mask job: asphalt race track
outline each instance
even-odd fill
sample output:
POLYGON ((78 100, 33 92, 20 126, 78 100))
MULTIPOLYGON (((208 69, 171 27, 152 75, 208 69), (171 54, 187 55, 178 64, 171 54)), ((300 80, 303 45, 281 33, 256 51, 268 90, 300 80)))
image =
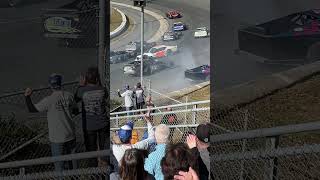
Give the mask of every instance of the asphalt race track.
MULTIPOLYGON (((165 17, 165 13, 169 10, 173 9, 181 11, 183 16, 182 18, 173 20, 168 20, 170 29, 173 23, 179 21, 186 23, 188 27, 188 30, 183 32, 182 38, 176 41, 161 43, 168 45, 178 45, 180 52, 170 58, 177 65, 171 69, 167 69, 144 78, 150 79, 152 83, 152 89, 162 93, 178 90, 192 85, 198 83, 184 78, 184 71, 188 68, 192 68, 201 65, 210 63, 210 38, 194 39, 193 34, 193 30, 198 27, 205 26, 210 29, 210 7, 209 0, 200 0, 195 7, 191 0, 184 1, 174 0, 153 0, 151 3, 147 4, 147 8, 165 17)), ((140 81, 140 77, 129 77, 123 74, 122 68, 125 63, 121 63, 119 64, 112 64, 110 67, 111 75, 111 93, 113 97, 116 93, 116 89, 122 89, 125 84, 134 85, 140 81)), ((111 42, 111 50, 119 49, 119 47, 124 47, 129 41, 134 40, 140 41, 140 23, 134 29, 134 31, 129 33, 123 38, 120 37, 116 42, 111 42)), ((157 21, 152 20, 152 17, 146 17, 145 22, 145 31, 147 31, 145 35, 145 40, 149 40, 150 34, 155 33, 159 26, 157 21)), ((136 22, 140 22, 140 12, 135 10, 128 10, 118 7, 133 18, 136 22)), ((118 0, 114 1, 132 5, 132 1, 126 0, 118 0)))

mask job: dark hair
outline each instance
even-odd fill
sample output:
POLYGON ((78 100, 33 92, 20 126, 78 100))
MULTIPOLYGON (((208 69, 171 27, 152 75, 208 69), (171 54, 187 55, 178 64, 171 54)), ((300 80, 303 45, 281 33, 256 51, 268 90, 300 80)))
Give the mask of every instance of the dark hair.
POLYGON ((124 154, 124 155, 121 160, 120 171, 119 169, 120 179, 123 180, 131 180, 146 179, 146 178, 148 174, 144 169, 144 161, 146 156, 146 152, 145 151, 133 148, 131 149, 127 149, 124 154))
POLYGON ((184 143, 178 143, 176 144, 171 144, 167 147, 165 156, 164 157, 161 161, 161 166, 163 175, 165 180, 170 180, 174 179, 174 175, 176 175, 181 171, 189 171, 189 167, 195 168, 196 166, 196 160, 194 156, 192 154, 188 146, 184 143))
POLYGON ((87 82, 91 84, 97 84, 101 85, 99 71, 97 67, 89 67, 86 73, 85 77, 87 82))

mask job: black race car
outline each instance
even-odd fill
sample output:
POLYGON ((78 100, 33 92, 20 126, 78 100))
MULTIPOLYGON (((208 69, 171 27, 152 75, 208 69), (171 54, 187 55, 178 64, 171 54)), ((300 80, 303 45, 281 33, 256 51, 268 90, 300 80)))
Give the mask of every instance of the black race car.
POLYGON ((199 66, 195 68, 186 70, 185 73, 185 78, 187 78, 193 80, 206 80, 206 81, 210 79, 210 65, 201 65, 203 66, 199 66))
POLYGON ((165 41, 170 41, 179 39, 182 35, 182 32, 168 31, 170 32, 165 32, 162 37, 162 40, 165 41))
POLYGON ((71 3, 64 5, 57 9, 46 9, 42 17, 43 17, 42 24, 43 22, 43 33, 44 37, 49 38, 57 39, 60 46, 67 47, 78 47, 93 48, 97 47, 97 22, 98 20, 96 15, 98 8, 98 0, 76 0, 71 3))
POLYGON ((110 64, 114 64, 118 63, 125 62, 136 57, 136 53, 129 52, 123 51, 111 51, 110 54, 110 64))
MULTIPOLYGON (((144 59, 143 63, 143 67, 144 75, 151 75, 167 68, 171 68, 174 66, 173 62, 170 61, 166 58, 157 59, 150 57, 147 58, 149 59, 144 59)), ((135 76, 139 76, 141 71, 141 61, 134 61, 127 64, 123 67, 124 74, 135 76)))
POLYGON ((245 28, 238 31, 239 52, 243 51, 249 53, 266 58, 266 62, 277 63, 292 61, 295 62, 299 61, 302 62, 308 62, 320 59, 320 10, 309 10, 288 15, 284 17, 254 26, 245 28))
MULTIPOLYGON (((133 41, 135 42, 129 42, 126 46, 125 51, 127 52, 131 52, 129 53, 133 52, 137 54, 139 54, 141 50, 141 43, 137 41, 133 41)), ((154 42, 149 43, 145 41, 144 42, 144 51, 148 51, 148 50, 156 45, 156 43, 154 42)))

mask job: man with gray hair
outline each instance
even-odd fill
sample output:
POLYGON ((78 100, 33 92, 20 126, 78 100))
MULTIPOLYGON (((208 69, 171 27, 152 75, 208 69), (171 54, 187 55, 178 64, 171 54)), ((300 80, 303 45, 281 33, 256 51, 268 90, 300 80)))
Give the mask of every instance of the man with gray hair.
POLYGON ((155 129, 155 138, 157 145, 155 148, 156 150, 149 154, 148 158, 145 160, 144 169, 150 174, 154 176, 156 180, 163 180, 164 178, 162 171, 160 161, 161 163, 161 159, 165 156, 165 150, 169 139, 170 131, 168 126, 164 124, 159 124, 155 129))

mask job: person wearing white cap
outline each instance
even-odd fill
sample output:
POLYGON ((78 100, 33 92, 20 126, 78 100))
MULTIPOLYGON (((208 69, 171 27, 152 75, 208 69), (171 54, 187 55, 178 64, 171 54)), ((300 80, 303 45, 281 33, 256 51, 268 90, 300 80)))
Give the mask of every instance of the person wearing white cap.
POLYGON ((149 145, 153 140, 154 138, 154 134, 153 127, 150 121, 146 118, 145 118, 147 122, 148 132, 148 138, 144 140, 138 142, 134 144, 131 144, 130 142, 132 134, 133 127, 131 122, 129 122, 123 126, 122 126, 118 132, 118 135, 121 142, 121 144, 114 144, 112 145, 112 149, 113 153, 119 164, 120 164, 122 158, 126 150, 129 149, 134 148, 139 149, 143 149, 147 150, 149 145))
POLYGON ((161 163, 161 159, 165 156, 166 145, 168 142, 170 131, 168 126, 164 124, 159 124, 155 129, 155 138, 157 145, 155 148, 156 149, 154 152, 150 153, 148 157, 145 161, 144 167, 147 172, 155 177, 156 180, 163 180, 164 178, 162 171, 160 161, 161 163))

